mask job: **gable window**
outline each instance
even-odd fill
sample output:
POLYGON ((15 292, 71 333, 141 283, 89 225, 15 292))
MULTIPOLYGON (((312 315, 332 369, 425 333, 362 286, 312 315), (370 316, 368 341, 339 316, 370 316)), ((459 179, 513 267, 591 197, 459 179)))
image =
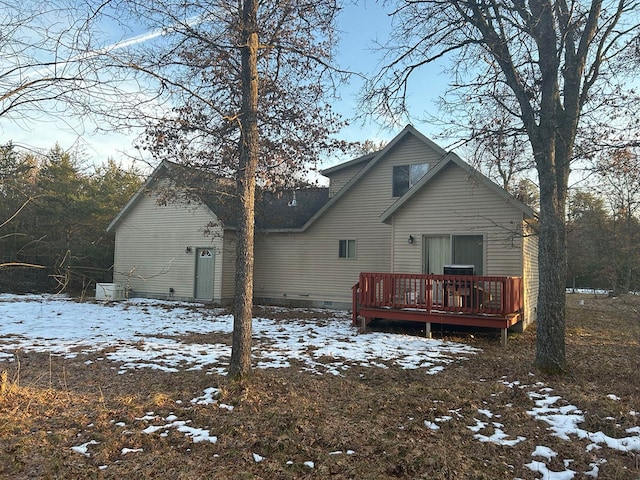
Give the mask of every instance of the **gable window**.
POLYGON ((343 258, 354 259, 356 258, 356 240, 339 240, 339 258, 343 258))
POLYGON ((394 165, 393 170, 392 196, 399 197, 403 195, 428 172, 429 163, 420 163, 418 164, 395 166, 394 165))

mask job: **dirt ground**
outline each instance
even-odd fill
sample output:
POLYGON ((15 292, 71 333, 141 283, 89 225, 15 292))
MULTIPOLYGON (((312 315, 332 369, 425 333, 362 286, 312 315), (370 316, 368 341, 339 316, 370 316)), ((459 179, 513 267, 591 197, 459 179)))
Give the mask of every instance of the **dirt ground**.
MULTIPOLYGON (((302 371, 297 365, 284 369, 256 370, 250 380, 238 385, 222 377, 195 371, 172 373, 142 369, 124 377, 110 361, 93 361, 105 352, 68 359, 42 354, 19 352, 15 362, 0 362, 4 377, 0 385, 0 479, 105 479, 109 478, 214 479, 280 479, 303 478, 362 479, 409 478, 440 479, 531 479, 543 477, 527 467, 537 446, 546 445, 559 455, 545 462, 551 471, 565 471, 564 460, 570 459, 570 470, 585 472, 600 458, 598 479, 640 479, 640 451, 624 452, 607 448, 588 450, 589 439, 564 440, 549 434, 548 425, 527 413, 533 406, 530 389, 544 387, 581 409, 585 420, 580 428, 621 438, 640 423, 640 296, 610 297, 568 293, 566 342, 570 370, 563 376, 547 377, 534 371, 535 330, 510 335, 507 347, 501 347, 497 332, 434 330, 434 337, 457 341, 479 348, 479 353, 453 363, 436 375, 395 367, 367 368, 354 365, 341 376, 323 375, 302 371), (470 428, 480 416, 479 411, 492 412, 503 431, 525 438, 515 446, 479 441, 470 428), (175 427, 149 434, 148 427, 176 420, 211 431, 218 440, 197 442, 175 427), (211 386, 219 389, 218 404, 197 405, 189 402, 211 386), (427 426, 444 417, 451 418, 435 430, 427 426), (71 448, 86 444, 86 455, 71 448)), ((579 472, 575 478, 590 478, 579 472)))

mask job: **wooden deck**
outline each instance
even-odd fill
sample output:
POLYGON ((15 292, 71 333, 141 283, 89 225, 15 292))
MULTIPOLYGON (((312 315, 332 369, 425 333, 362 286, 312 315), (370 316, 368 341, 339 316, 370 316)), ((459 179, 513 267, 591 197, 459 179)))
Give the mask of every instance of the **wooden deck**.
POLYGON ((360 273, 359 282, 353 286, 353 300, 352 321, 354 325, 360 325, 364 328, 375 318, 420 322, 425 323, 427 336, 431 336, 431 323, 477 327, 497 328, 501 330, 503 345, 507 342, 507 329, 521 321, 523 302, 523 286, 521 277, 438 275, 396 273, 360 273))

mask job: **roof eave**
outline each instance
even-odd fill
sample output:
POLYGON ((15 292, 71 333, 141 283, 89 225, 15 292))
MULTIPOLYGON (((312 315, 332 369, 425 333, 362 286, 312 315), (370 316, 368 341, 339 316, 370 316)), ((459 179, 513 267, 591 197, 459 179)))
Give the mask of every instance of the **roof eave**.
POLYGON ((319 173, 324 176, 328 176, 336 172, 341 170, 363 162, 371 160, 378 152, 374 152, 372 153, 366 154, 356 158, 325 169, 320 170, 319 173))
POLYGON ((171 162, 163 160, 154 170, 144 183, 129 200, 125 205, 118 213, 106 228, 107 232, 111 233, 123 219, 129 211, 138 201, 141 197, 157 179, 161 170, 164 169, 170 170, 171 166, 171 162))
POLYGON ((303 233, 305 229, 304 227, 295 227, 293 228, 274 228, 260 229, 256 228, 256 233, 263 233, 267 234, 274 233, 303 233))

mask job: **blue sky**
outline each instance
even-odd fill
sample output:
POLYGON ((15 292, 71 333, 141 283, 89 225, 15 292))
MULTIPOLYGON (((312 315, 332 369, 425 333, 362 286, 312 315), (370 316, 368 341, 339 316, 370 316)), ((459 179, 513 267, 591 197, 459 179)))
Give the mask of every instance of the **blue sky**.
MULTIPOLYGON (((392 20, 388 13, 393 11, 392 6, 385 6, 373 1, 362 1, 355 5, 346 5, 340 17, 339 28, 342 32, 337 61, 341 67, 362 73, 369 77, 380 67, 381 52, 375 51, 377 43, 384 44, 392 28, 392 20)), ((446 91, 446 79, 436 66, 427 66, 417 73, 411 84, 409 122, 427 136, 434 136, 440 133, 436 128, 421 121, 426 116, 424 112, 435 115, 437 111, 435 100, 446 91)), ((345 133, 349 140, 389 140, 404 127, 404 124, 393 126, 383 125, 378 121, 370 121, 363 125, 357 121, 345 133)), ((362 80, 354 78, 343 94, 343 102, 337 109, 343 116, 350 118, 357 115, 357 96, 362 86, 362 80)))
MULTIPOLYGON (((128 132, 92 135, 93 126, 87 122, 82 129, 80 120, 72 118, 60 119, 43 114, 18 128, 10 119, 0 118, 0 128, 2 144, 10 140, 19 145, 27 145, 42 149, 49 149, 57 142, 65 149, 78 149, 90 162, 101 163, 110 157, 117 160, 136 153, 131 144, 134 136, 128 132)), ((388 13, 392 10, 373 1, 366 0, 353 4, 346 5, 339 18, 340 39, 337 62, 341 68, 352 70, 370 76, 379 65, 380 53, 374 51, 375 42, 384 43, 388 37, 392 21, 388 13)), ((435 66, 432 70, 424 70, 413 84, 415 90, 411 95, 411 118, 394 126, 370 120, 365 123, 356 120, 342 132, 342 137, 349 141, 361 140, 389 140, 403 128, 409 121, 427 136, 433 137, 440 132, 418 119, 425 117, 425 112, 436 114, 435 99, 445 91, 446 81, 435 66)), ((362 80, 355 77, 342 91, 342 100, 333 106, 344 118, 351 119, 358 114, 358 95, 363 85, 362 80)), ((120 41, 122 37, 113 40, 120 41)))

